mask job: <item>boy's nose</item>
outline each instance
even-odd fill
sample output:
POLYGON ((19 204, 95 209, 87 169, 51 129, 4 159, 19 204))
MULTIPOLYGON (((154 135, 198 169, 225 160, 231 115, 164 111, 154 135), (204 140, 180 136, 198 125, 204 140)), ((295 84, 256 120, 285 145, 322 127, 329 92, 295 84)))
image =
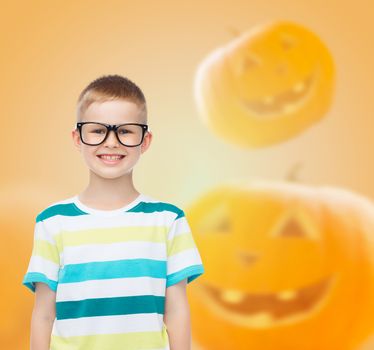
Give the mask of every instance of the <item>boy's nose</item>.
POLYGON ((110 145, 116 144, 117 146, 119 143, 117 137, 114 130, 110 130, 104 143, 110 145))

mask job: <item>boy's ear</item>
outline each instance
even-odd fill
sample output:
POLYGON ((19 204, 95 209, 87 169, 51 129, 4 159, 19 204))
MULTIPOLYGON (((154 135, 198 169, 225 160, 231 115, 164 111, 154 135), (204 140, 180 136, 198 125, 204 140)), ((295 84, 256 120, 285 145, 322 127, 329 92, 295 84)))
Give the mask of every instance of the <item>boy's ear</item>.
POLYGON ((141 145, 141 153, 144 153, 149 147, 151 143, 153 135, 150 131, 147 131, 144 137, 143 143, 141 145))
POLYGON ((76 147, 78 151, 81 151, 81 141, 79 135, 79 133, 77 129, 73 129, 72 132, 72 137, 75 148, 76 147))

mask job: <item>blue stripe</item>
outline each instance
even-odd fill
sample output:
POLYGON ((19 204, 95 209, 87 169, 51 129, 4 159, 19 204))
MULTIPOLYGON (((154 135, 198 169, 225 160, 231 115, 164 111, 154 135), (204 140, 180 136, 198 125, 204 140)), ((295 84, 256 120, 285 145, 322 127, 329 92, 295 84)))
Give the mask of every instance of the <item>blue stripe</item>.
POLYGON ((75 264, 66 264, 59 272, 59 283, 69 283, 85 281, 89 280, 134 277, 139 277, 144 276, 156 278, 165 278, 167 269, 167 262, 158 260, 148 259, 128 259, 124 260, 119 260, 100 262, 94 262, 75 264))
POLYGON ((148 213, 159 212, 168 211, 176 213, 177 215, 176 220, 180 217, 184 216, 184 214, 183 210, 174 205, 170 203, 158 202, 140 202, 134 207, 128 210, 127 212, 139 212, 148 213))
MULTIPOLYGON (((66 203, 53 205, 45 209, 36 216, 36 222, 40 221, 45 220, 54 216, 59 215, 66 216, 70 216, 91 215, 76 206, 74 202, 70 203, 66 203)), ((124 212, 132 212, 151 213, 156 212, 169 211, 177 214, 175 220, 181 217, 185 216, 184 211, 178 207, 170 203, 158 202, 139 202, 137 205, 124 212)))
POLYGON ((57 282, 49 279, 48 280, 47 276, 41 273, 37 272, 28 272, 24 277, 22 284, 29 288, 32 292, 35 292, 35 282, 43 282, 47 284, 50 288, 51 290, 56 291, 57 289, 57 282))
POLYGON ((204 268, 202 264, 198 264, 198 265, 189 266, 181 270, 171 274, 167 276, 166 288, 179 282, 186 278, 187 278, 187 283, 189 283, 204 273, 204 268))
POLYGON ((116 297, 106 298, 94 298, 72 301, 61 301, 56 303, 56 318, 60 320, 63 319, 98 316, 121 315, 143 313, 155 313, 164 314, 165 298, 164 296, 145 295, 139 296, 116 297))
POLYGON ((51 206, 45 209, 40 213, 38 214, 36 218, 36 222, 48 219, 49 218, 57 215, 70 216, 74 216, 87 215, 87 213, 81 210, 73 203, 68 203, 66 204, 59 204, 51 206))

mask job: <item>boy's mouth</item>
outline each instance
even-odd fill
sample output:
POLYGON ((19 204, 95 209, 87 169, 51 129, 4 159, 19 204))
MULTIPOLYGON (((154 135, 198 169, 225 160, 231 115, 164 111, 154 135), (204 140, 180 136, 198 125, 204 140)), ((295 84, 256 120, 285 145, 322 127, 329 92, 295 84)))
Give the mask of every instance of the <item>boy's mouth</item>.
POLYGON ((108 164, 115 164, 117 163, 125 157, 125 155, 117 154, 100 154, 96 156, 101 159, 103 161, 108 164))

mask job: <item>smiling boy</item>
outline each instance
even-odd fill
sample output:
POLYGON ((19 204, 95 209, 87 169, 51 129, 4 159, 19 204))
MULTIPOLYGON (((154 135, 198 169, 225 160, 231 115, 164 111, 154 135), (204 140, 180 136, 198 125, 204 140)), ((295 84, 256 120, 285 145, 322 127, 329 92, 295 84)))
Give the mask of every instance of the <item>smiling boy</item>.
POLYGON ((107 75, 94 80, 81 93, 78 100, 76 128, 72 132, 73 143, 82 156, 89 171, 89 180, 85 189, 72 197, 50 204, 36 216, 33 249, 23 284, 36 294, 31 323, 31 350, 163 350, 191 350, 190 314, 185 286, 204 272, 202 261, 183 210, 173 204, 161 201, 136 190, 133 181, 133 169, 144 152, 150 147, 152 136, 147 123, 147 110, 145 98, 139 87, 128 79, 118 75, 107 75))

